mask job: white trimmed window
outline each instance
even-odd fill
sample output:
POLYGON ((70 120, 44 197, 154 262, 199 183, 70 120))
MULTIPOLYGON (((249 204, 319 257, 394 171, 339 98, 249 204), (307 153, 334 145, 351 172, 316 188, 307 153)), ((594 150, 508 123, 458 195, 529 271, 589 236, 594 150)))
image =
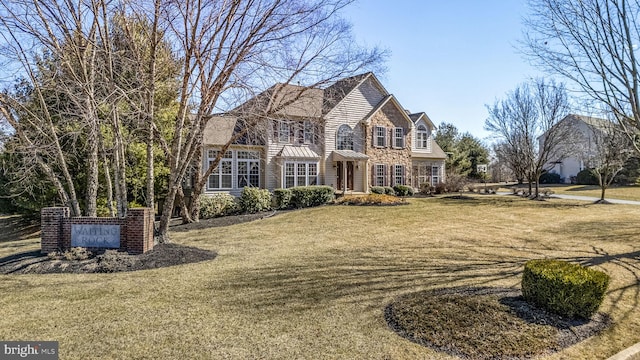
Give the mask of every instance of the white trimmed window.
MULTIPOLYGON (((218 165, 213 171, 211 175, 209 176, 207 185, 208 189, 216 190, 225 189, 231 189, 233 185, 233 154, 231 151, 227 151, 222 157, 218 165)), ((217 150, 208 150, 208 163, 210 167, 218 155, 219 151, 217 150)))
POLYGON ((397 148, 403 148, 405 147, 404 138, 404 129, 401 127, 397 127, 395 128, 394 129, 394 147, 397 148))
POLYGON ((404 185, 405 183, 404 178, 405 180, 405 166, 399 164, 395 164, 397 165, 394 165, 394 178, 393 185, 404 185))
POLYGON ((375 148, 376 147, 386 147, 386 128, 381 126, 375 126, 374 129, 374 139, 373 139, 375 148))
POLYGON ((304 143, 307 144, 314 144, 315 142, 315 124, 308 120, 304 121, 304 143))
POLYGON ((440 183, 440 167, 436 166, 432 166, 431 171, 431 175, 432 185, 434 186, 440 183))
POLYGON ((252 187, 260 187, 260 152, 256 151, 237 151, 237 188, 252 187))
POLYGON ((298 186, 306 186, 317 185, 318 181, 318 162, 288 162, 284 164, 283 184, 283 188, 288 188, 298 186))
POLYGON ((429 134, 427 129, 424 125, 420 124, 417 129, 416 134, 416 148, 425 149, 429 150, 428 149, 430 148, 429 139, 429 134))
POLYGON ((386 165, 382 164, 376 164, 374 167, 374 182, 375 186, 386 186, 386 165))
POLYGON ((337 150, 354 150, 354 145, 353 130, 348 124, 344 124, 339 127, 337 132, 336 147, 337 150))
POLYGON ((288 143, 290 142, 291 124, 287 121, 279 121, 278 124, 278 140, 279 142, 288 143))

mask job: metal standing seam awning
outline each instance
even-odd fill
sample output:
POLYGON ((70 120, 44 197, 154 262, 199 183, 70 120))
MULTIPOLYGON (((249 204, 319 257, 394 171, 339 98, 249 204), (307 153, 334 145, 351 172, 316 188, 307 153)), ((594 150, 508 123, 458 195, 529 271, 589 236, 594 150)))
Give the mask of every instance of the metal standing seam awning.
POLYGON ((278 154, 277 157, 284 158, 312 159, 319 159, 322 157, 307 146, 299 146, 285 145, 282 149, 278 154))
POLYGON ((369 159, 369 157, 363 153, 358 152, 351 150, 334 150, 332 153, 332 157, 333 161, 365 161, 369 159))

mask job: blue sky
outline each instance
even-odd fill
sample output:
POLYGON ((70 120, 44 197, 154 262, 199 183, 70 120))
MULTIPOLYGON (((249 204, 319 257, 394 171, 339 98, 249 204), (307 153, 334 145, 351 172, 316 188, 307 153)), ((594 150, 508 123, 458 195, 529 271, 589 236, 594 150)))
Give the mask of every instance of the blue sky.
POLYGON ((355 36, 360 43, 370 46, 377 46, 390 50, 391 54, 386 65, 387 73, 379 77, 386 89, 397 97, 402 105, 413 112, 425 111, 436 125, 445 122, 452 123, 462 132, 466 131, 484 140, 489 134, 482 128, 488 115, 485 105, 493 103, 521 83, 533 77, 542 75, 516 49, 523 30, 522 19, 527 13, 526 0, 361 0, 345 10, 343 16, 352 23, 355 36))

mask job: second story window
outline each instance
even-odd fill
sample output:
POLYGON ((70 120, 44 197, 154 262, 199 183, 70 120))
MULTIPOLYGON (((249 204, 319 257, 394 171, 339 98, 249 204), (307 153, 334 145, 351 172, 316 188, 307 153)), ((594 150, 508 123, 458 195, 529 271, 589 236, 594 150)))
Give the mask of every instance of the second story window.
POLYGON ((303 122, 304 132, 304 143, 307 144, 314 144, 315 142, 315 124, 308 120, 307 120, 303 122))
POLYGON ((386 128, 381 126, 375 126, 374 129, 374 146, 377 147, 386 147, 386 128))
POLYGON ((416 133, 416 148, 424 149, 428 149, 429 147, 429 134, 426 127, 422 124, 418 126, 416 133))
POLYGON ((400 127, 396 127, 394 130, 394 148, 404 148, 404 129, 400 127))
POLYGON ((337 132, 336 147, 337 150, 354 150, 354 144, 353 131, 349 125, 344 124, 339 127, 337 132))
POLYGON ((290 139, 291 125, 288 121, 279 121, 278 124, 278 140, 279 142, 288 143, 290 139))

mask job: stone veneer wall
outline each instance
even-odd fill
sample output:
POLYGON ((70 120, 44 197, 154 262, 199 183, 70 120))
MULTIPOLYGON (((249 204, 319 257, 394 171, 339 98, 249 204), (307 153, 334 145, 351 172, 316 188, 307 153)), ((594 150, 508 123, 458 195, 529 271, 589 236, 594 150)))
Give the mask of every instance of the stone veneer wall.
POLYGON ((386 182, 390 185, 392 184, 393 174, 393 170, 392 166, 397 164, 405 166, 405 184, 409 185, 411 182, 411 174, 412 168, 411 153, 412 135, 410 126, 404 115, 400 113, 398 109, 390 103, 387 103, 382 109, 372 116, 369 124, 366 128, 366 153, 369 157, 369 186, 375 185, 375 164, 384 164, 389 166, 386 182), (383 148, 374 146, 373 139, 373 132, 376 126, 383 126, 387 128, 387 146, 383 148), (396 127, 403 127, 405 135, 405 147, 401 149, 394 148, 392 147, 394 139, 392 129, 396 127))
POLYGON ((76 224, 120 225, 120 251, 125 251, 132 254, 142 254, 152 249, 154 245, 154 220, 152 211, 148 208, 141 208, 129 209, 126 217, 120 218, 70 217, 70 212, 69 208, 63 207, 52 207, 42 209, 41 214, 41 253, 48 253, 60 250, 64 251, 71 248, 71 225, 76 224))

